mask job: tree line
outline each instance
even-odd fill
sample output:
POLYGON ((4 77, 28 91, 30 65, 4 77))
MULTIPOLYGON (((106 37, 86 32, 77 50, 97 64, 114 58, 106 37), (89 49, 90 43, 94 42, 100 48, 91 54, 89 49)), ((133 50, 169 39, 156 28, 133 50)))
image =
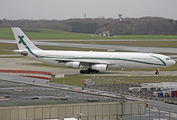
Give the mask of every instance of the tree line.
POLYGON ((144 17, 142 18, 126 18, 121 21, 117 19, 113 19, 109 18, 110 19, 100 18, 93 19, 89 18, 83 19, 78 19, 58 20, 0 20, 0 28, 9 28, 13 26, 17 26, 21 28, 31 29, 35 32, 40 32, 36 29, 40 28, 51 29, 80 33, 92 33, 98 34, 101 32, 105 31, 109 31, 114 35, 177 35, 177 21, 172 19, 168 19, 156 17, 144 17))

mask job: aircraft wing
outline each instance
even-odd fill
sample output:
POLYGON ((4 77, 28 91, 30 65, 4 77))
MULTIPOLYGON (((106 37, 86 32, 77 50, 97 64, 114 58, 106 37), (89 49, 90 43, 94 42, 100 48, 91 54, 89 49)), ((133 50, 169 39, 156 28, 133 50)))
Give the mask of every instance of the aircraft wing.
MULTIPOLYGON (((103 64, 112 65, 112 63, 110 62, 98 60, 89 60, 85 59, 87 60, 83 59, 54 59, 54 61, 58 61, 60 63, 73 62, 80 62, 82 64, 103 64)), ((49 58, 47 58, 47 59, 51 59, 49 58)), ((45 58, 45 59, 46 59, 46 58, 45 58)))

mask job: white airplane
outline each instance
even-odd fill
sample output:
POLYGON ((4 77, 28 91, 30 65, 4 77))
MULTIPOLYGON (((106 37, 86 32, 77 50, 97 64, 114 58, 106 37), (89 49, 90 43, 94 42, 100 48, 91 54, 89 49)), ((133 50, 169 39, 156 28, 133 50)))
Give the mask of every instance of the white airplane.
POLYGON ((33 59, 36 60, 49 64, 56 65, 63 65, 67 67, 74 68, 80 68, 84 66, 85 70, 80 70, 81 75, 82 74, 97 73, 100 71, 107 71, 109 67, 110 68, 114 68, 118 69, 125 68, 133 68, 152 69, 156 69, 156 70, 155 74, 159 75, 159 68, 163 68, 171 66, 175 64, 176 62, 169 57, 164 55, 158 54, 144 53, 124 52, 106 52, 78 51, 64 51, 44 50, 40 49, 33 44, 26 35, 22 32, 20 28, 16 27, 12 27, 12 30, 16 40, 19 50, 14 50, 15 53, 18 53, 33 59))

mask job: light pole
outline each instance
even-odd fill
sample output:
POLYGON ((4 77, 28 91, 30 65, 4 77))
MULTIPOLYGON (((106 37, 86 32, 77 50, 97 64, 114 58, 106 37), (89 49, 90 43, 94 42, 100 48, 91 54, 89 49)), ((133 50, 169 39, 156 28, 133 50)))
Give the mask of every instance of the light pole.
POLYGON ((121 96, 121 103, 122 107, 121 105, 122 116, 121 114, 122 120, 124 120, 124 115, 123 117, 124 111, 124 102, 126 102, 126 99, 124 95, 122 93, 121 96))

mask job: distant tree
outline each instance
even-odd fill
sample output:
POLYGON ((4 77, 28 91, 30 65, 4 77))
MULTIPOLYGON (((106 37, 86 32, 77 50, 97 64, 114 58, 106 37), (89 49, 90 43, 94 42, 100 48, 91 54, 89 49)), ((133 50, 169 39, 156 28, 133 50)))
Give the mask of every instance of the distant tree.
POLYGON ((67 23, 71 26, 72 26, 72 32, 81 33, 95 33, 95 32, 97 29, 97 23, 85 23, 73 22, 69 22, 71 23, 67 23))
POLYGON ((174 25, 174 29, 176 36, 177 34, 177 20, 174 25))
POLYGON ((4 19, 0 25, 1 28, 9 28, 15 26, 15 27, 28 28, 39 28, 54 29, 59 30, 66 31, 70 32, 72 29, 72 27, 64 22, 55 20, 5 20, 4 22, 4 19))
POLYGON ((175 20, 162 18, 156 17, 151 17, 133 18, 126 18, 121 21, 121 22, 117 19, 108 18, 108 19, 100 17, 101 18, 96 18, 94 19, 90 18, 82 19, 78 19, 58 20, 26 20, 22 19, 20 20, 8 20, 6 19, 0 20, 0 28, 9 28, 14 26, 17 27, 23 28, 34 31, 38 30, 38 28, 52 29, 66 31, 70 32, 83 33, 94 33, 98 34, 101 32, 106 31, 110 31, 112 34, 117 35, 177 35, 177 21, 175 20))
POLYGON ((106 31, 106 27, 100 27, 102 28, 98 28, 95 33, 95 34, 99 34, 103 32, 104 31, 106 31))
POLYGON ((118 23, 114 24, 113 28, 111 29, 111 33, 114 35, 126 35, 131 34, 131 26, 125 22, 116 22, 118 23))

